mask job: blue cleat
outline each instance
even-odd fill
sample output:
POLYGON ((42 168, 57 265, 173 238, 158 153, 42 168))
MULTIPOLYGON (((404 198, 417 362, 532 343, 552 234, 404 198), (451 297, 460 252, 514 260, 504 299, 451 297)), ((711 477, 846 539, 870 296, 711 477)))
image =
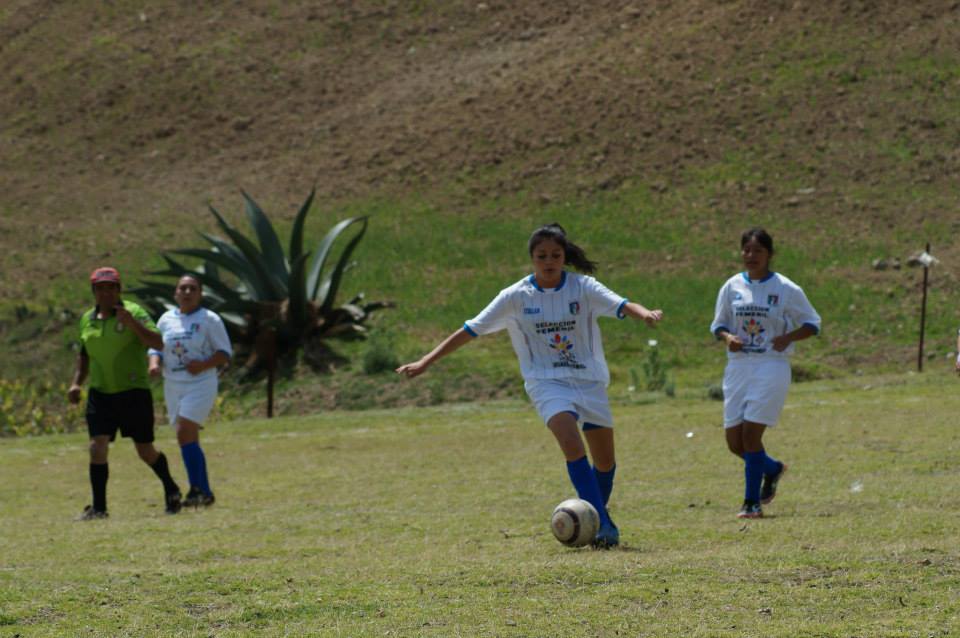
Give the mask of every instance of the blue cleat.
POLYGON ((608 549, 619 545, 619 531, 617 527, 611 520, 609 523, 601 524, 600 528, 592 544, 594 548, 601 549, 608 549))

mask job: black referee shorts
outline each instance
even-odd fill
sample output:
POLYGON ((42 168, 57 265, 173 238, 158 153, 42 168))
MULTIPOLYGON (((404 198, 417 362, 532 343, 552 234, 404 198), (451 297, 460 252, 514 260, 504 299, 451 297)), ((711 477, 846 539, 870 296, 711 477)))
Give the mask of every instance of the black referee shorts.
POLYGON ((86 408, 86 418, 89 436, 109 436, 111 441, 115 440, 118 428, 122 436, 131 438, 137 443, 152 443, 154 439, 154 417, 152 396, 149 389, 133 389, 116 393, 105 393, 90 388, 86 408))

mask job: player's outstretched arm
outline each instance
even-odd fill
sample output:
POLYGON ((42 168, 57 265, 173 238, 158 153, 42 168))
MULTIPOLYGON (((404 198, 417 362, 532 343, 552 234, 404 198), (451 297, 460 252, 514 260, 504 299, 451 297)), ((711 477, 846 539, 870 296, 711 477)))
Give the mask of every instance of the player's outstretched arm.
POLYGON ((428 367, 441 358, 453 352, 474 338, 474 337, 461 328, 449 336, 432 351, 417 361, 405 364, 396 369, 396 372, 410 378, 418 376, 427 370, 428 367))
POLYGON ((644 321, 648 326, 653 327, 663 318, 663 311, 659 309, 654 310, 650 310, 640 304, 633 302, 629 302, 623 306, 623 313, 628 316, 644 321))

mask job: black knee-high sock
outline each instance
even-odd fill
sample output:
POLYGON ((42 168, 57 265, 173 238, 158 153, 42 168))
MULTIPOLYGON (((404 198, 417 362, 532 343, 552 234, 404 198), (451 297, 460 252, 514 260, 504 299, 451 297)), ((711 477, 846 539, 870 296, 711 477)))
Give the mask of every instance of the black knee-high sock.
POLYGON ((106 512, 106 489, 109 473, 108 464, 91 464, 89 466, 89 474, 92 490, 92 506, 95 511, 106 512))
POLYGON ((154 464, 150 466, 163 483, 165 492, 168 494, 176 492, 180 492, 178 486, 171 476, 166 458, 163 453, 159 453, 158 457, 154 464))

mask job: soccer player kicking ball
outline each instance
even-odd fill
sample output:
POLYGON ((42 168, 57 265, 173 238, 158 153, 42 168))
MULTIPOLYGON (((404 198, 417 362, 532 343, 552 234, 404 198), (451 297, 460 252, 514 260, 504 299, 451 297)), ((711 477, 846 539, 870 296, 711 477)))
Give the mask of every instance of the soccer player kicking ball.
POLYGON ((725 435, 729 451, 745 460, 745 497, 738 518, 762 518, 762 505, 773 500, 779 482, 788 466, 766 455, 762 440, 765 430, 775 425, 783 408, 791 379, 789 358, 795 348, 792 343, 820 333, 821 320, 800 287, 784 276, 769 269, 774 250, 772 237, 762 228, 754 228, 742 233, 741 254, 745 271, 730 278, 719 290, 711 331, 727 345, 728 359, 723 381, 725 435))
POLYGON ((586 274, 595 271, 595 264, 587 259, 583 249, 571 242, 560 225, 552 224, 535 230, 527 243, 534 273, 503 290, 484 310, 419 360, 399 367, 396 372, 415 378, 441 358, 450 354, 476 337, 507 329, 519 361, 527 392, 542 419, 555 437, 566 459, 568 473, 579 497, 591 503, 599 513, 601 525, 593 544, 602 549, 619 544, 619 531, 606 510, 612 489, 616 466, 612 416, 606 391, 609 380, 597 318, 601 316, 622 318, 630 316, 653 326, 662 319, 662 310, 649 310, 614 293, 592 277, 569 272, 564 268, 569 265, 586 274), (582 429, 594 463, 589 464, 578 424, 582 429))

